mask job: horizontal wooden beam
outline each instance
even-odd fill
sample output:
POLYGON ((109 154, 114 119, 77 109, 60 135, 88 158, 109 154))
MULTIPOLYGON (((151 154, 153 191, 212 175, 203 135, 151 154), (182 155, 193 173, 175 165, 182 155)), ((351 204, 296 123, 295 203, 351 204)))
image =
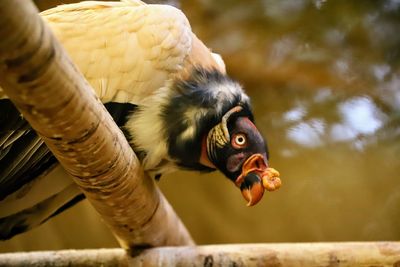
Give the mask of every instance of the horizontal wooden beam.
POLYGON ((369 267, 384 266, 400 267, 400 242, 344 242, 342 243, 294 243, 260 244, 212 245, 205 246, 173 247, 166 247, 147 249, 134 256, 127 256, 124 250, 120 249, 78 250, 0 254, 0 266, 82 266, 146 266, 150 267, 167 266, 202 266, 206 267, 227 266, 240 266, 289 267, 369 267))
POLYGON ((117 237, 123 247, 127 248, 169 245, 188 245, 194 244, 188 232, 169 204, 149 177, 145 175, 136 156, 122 133, 82 75, 78 71, 62 47, 53 36, 50 30, 40 17, 36 8, 30 0, 8 0, 0 2, 0 86, 25 118, 38 133, 62 165, 80 187, 88 199, 117 237))

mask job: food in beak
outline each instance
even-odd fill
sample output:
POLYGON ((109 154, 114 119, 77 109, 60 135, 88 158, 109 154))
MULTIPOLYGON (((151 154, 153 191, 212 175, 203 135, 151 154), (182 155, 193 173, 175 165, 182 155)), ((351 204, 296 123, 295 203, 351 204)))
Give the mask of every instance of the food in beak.
POLYGON ((247 159, 244 163, 242 167, 242 171, 235 183, 241 189, 243 197, 248 201, 247 206, 252 206, 259 202, 264 194, 264 190, 273 191, 279 189, 281 185, 281 181, 279 177, 279 172, 272 168, 269 168, 265 160, 263 155, 259 154, 254 154, 247 159))

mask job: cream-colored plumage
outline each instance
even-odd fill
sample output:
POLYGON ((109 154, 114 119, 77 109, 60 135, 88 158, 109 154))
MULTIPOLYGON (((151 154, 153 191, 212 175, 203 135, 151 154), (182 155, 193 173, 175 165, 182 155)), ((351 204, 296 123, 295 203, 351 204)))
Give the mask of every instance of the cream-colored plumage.
MULTIPOLYGON (((141 103, 145 98, 150 96, 158 89, 164 86, 166 81, 178 76, 183 77, 190 72, 193 67, 199 65, 205 68, 215 68, 225 73, 225 66, 220 56, 211 52, 192 32, 188 20, 180 10, 168 5, 149 5, 137 0, 124 0, 120 2, 111 2, 89 1, 59 6, 41 13, 42 18, 48 23, 57 38, 62 44, 75 63, 103 102, 120 102, 141 103)), ((6 98, 0 87, 0 98, 6 98)))
POLYGON ((112 101, 138 103, 151 94, 155 90, 163 86, 165 81, 181 69, 191 49, 193 37, 188 20, 182 12, 174 7, 163 5, 147 5, 139 1, 109 2, 97 2, 93 1, 61 6, 41 13, 43 17, 91 85, 92 85, 103 102, 112 101))

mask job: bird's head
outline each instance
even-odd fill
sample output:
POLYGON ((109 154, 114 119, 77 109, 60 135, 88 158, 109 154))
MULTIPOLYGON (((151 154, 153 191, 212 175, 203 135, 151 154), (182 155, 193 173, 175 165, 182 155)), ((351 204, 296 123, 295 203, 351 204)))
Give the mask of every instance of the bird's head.
POLYGON ((203 139, 202 153, 200 161, 203 164, 216 167, 239 187, 243 196, 248 202, 249 207, 259 202, 263 195, 265 190, 272 191, 278 189, 281 184, 278 172, 268 166, 268 148, 264 139, 254 123, 252 117, 251 112, 244 107, 239 105, 234 107, 224 114, 220 123, 213 127, 203 139))
POLYGON ((249 97, 244 92, 241 86, 221 71, 196 68, 189 76, 174 83, 166 102, 167 104, 162 110, 163 118, 168 141, 169 155, 179 167, 192 170, 205 171, 219 170, 239 187, 249 206, 256 204, 262 197, 265 190, 272 191, 280 187, 281 183, 278 172, 268 166, 268 148, 264 139, 254 123, 249 97))

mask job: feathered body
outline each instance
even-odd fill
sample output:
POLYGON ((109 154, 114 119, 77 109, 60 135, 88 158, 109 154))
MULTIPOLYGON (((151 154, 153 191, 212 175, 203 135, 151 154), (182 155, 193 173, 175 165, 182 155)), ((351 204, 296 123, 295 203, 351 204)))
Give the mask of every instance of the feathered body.
MULTIPOLYGON (((181 168, 200 171, 210 171, 217 168, 236 183, 239 170, 247 159, 255 153, 266 163, 266 145, 253 124, 249 100, 240 85, 226 76, 224 64, 220 56, 211 52, 192 32, 188 20, 180 10, 166 5, 148 5, 136 0, 126 0, 119 2, 98 2, 92 1, 60 6, 43 12, 42 16, 107 108, 128 139, 132 147, 139 157, 145 170, 155 177, 167 172, 181 168), (232 114, 232 121, 242 121, 229 124, 229 131, 236 127, 250 131, 249 137, 254 135, 255 144, 252 149, 228 149, 230 142, 227 119, 221 124, 227 113, 232 114), (225 166, 226 160, 224 153, 235 154, 228 161, 235 165, 231 170, 225 166), (247 118, 250 120, 240 120, 235 118, 247 118)), ((43 142, 30 127, 0 89, 0 238, 8 238, 43 222, 83 198, 82 194, 69 178, 59 174, 63 171, 43 142)))

